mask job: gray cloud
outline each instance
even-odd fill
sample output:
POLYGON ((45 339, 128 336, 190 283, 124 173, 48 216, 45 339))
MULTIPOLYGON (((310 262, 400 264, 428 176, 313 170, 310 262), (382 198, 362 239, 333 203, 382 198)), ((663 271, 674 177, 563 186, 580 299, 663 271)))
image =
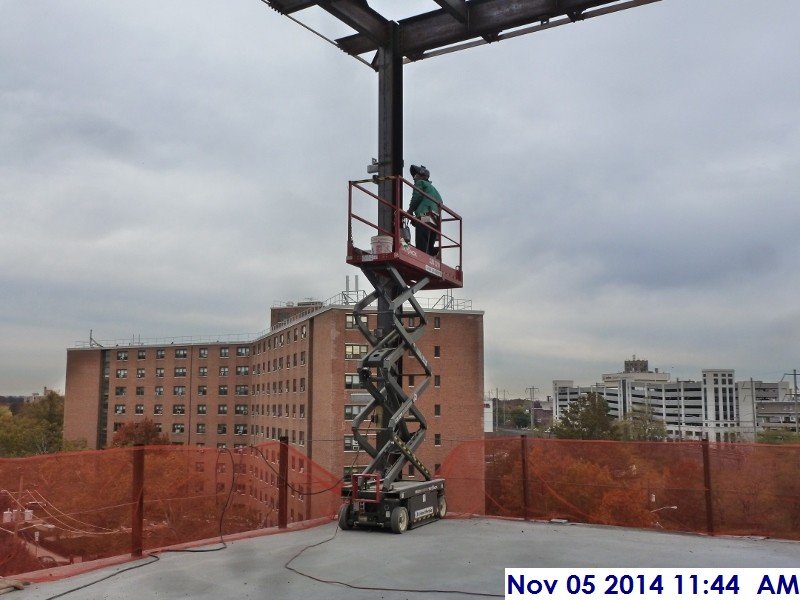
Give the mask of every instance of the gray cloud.
MULTIPOLYGON (((426 164, 446 200, 465 217, 465 289, 455 293, 486 312, 486 386, 516 393, 533 384, 545 393, 554 377, 591 382, 635 353, 682 377, 696 377, 705 366, 735 367, 741 377, 781 374, 797 365, 797 239, 800 141, 800 80, 794 29, 800 10, 795 2, 779 0, 757 14, 741 0, 665 0, 657 4, 405 66, 405 159, 426 164)), ((334 294, 354 270, 344 265, 346 180, 361 178, 377 142, 377 80, 373 72, 257 2, 104 4, 82 1, 61 5, 37 0, 4 4, 4 35, 0 40, 0 351, 0 394, 63 385, 64 348, 93 329, 99 338, 251 332, 263 329, 271 302, 334 294)), ((332 29, 324 14, 310 14, 309 22, 332 29)), ((403 13, 397 4, 383 0, 380 8, 403 13)))

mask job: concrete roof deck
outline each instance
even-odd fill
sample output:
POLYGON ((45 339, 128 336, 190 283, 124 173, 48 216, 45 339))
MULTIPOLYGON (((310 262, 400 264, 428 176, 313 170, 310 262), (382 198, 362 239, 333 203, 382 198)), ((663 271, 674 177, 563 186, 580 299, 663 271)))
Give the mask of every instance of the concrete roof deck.
POLYGON ((161 553, 158 561, 150 557, 52 582, 32 584, 24 590, 8 594, 7 599, 44 600, 96 581, 132 566, 143 565, 63 596, 76 599, 183 598, 217 600, 221 598, 282 598, 372 600, 376 598, 387 600, 438 598, 446 600, 467 597, 467 593, 503 597, 504 567, 597 567, 660 568, 701 567, 731 568, 746 567, 796 568, 800 563, 800 542, 765 539, 716 537, 578 524, 565 524, 479 518, 470 519, 450 518, 398 535, 383 531, 340 531, 334 523, 299 531, 228 542, 228 547, 218 552, 192 553, 161 553), (431 594, 432 589, 451 592, 431 594), (334 581, 358 587, 347 587, 334 581))

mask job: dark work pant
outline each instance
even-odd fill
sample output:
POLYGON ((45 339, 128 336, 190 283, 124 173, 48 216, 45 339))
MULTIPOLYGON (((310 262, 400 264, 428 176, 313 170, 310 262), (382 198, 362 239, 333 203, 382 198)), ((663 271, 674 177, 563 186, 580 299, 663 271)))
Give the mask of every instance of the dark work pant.
POLYGON ((432 256, 434 255, 436 238, 436 232, 428 229, 424 226, 420 224, 415 224, 415 246, 419 249, 432 256))

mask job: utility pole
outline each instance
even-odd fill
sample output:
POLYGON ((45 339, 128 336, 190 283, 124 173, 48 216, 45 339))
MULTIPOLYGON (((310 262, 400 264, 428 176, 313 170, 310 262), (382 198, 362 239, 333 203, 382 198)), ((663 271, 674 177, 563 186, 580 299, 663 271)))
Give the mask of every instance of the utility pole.
POLYGON ((794 395, 794 407, 795 429, 795 434, 800 433, 800 423, 798 423, 798 394, 797 373, 797 369, 793 369, 794 395))
POLYGON ((540 390, 536 387, 532 386, 525 390, 529 392, 530 398, 530 415, 529 430, 532 431, 535 424, 535 418, 534 420, 535 411, 534 406, 535 392, 540 390))
POLYGON ((753 414, 754 442, 758 442, 757 435, 757 421, 756 408, 755 391, 753 378, 751 376, 750 380, 751 394, 751 398, 753 414))

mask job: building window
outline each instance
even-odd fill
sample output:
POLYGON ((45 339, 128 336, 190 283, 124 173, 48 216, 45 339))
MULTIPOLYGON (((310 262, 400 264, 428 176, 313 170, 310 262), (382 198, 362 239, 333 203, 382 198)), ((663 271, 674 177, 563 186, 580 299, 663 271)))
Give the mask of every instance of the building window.
POLYGON ((228 394, 228 386, 226 385, 219 385, 218 388, 218 395, 223 396, 229 395, 228 394))
POLYGON ((164 359, 165 357, 165 350, 163 349, 157 349, 156 352, 156 359, 164 359))
POLYGON ((306 388, 305 379, 306 378, 300 378, 300 392, 304 392, 306 388))
POLYGON ((295 367, 297 366, 298 362, 297 357, 297 353, 294 353, 293 355, 292 366, 295 367))
POLYGON ((174 370, 174 376, 177 377, 185 377, 187 373, 187 369, 184 367, 176 367, 174 370))
POLYGON ((217 434, 226 434, 227 432, 227 425, 225 424, 218 424, 217 427, 217 434))
POLYGON ((235 395, 240 396, 245 396, 249 394, 249 386, 247 385, 236 385, 235 388, 235 395))
POLYGON ((203 385, 199 385, 197 389, 197 392, 199 396, 203 396, 207 395, 207 386, 203 385))
MULTIPOLYGON (((298 442, 300 446, 304 446, 305 444, 305 432, 301 430, 299 433, 299 438, 298 442)), ((301 468, 301 473, 302 471, 302 466, 301 468)))
POLYGON ((126 387, 122 386, 119 386, 115 387, 115 395, 118 396, 125 396, 126 394, 126 387))
POLYGON ((120 430, 124 425, 122 422, 114 422, 113 427, 113 431, 115 432, 120 430))
POLYGON ((127 369, 117 369, 116 372, 116 377, 119 378, 127 378, 127 369))
POLYGON ((435 358, 439 358, 441 355, 441 351, 440 346, 435 346, 434 349, 434 356, 435 358))
POLYGON ((305 406, 304 404, 300 404, 299 407, 299 418, 303 419, 304 417, 305 419, 305 406))
POLYGON ((153 414, 156 415, 162 415, 163 413, 163 405, 161 404, 156 404, 154 405, 153 414))
POLYGON ((437 433, 435 434, 434 435, 434 446, 441 446, 441 434, 437 433))
POLYGON ((221 366, 220 368, 219 366, 219 376, 228 376, 229 372, 229 367, 225 366, 221 366))
POLYGON ((236 367, 236 374, 239 375, 249 375, 249 366, 244 366, 240 365, 236 367))
POLYGON ((200 366, 198 372, 200 377, 206 377, 208 374, 208 368, 203 366, 200 366))
POLYGON ((137 386, 136 389, 136 395, 139 396, 144 396, 144 387, 142 386, 137 386))
POLYGON ((137 378, 144 378, 146 373, 144 368, 137 368, 137 378))
POLYGON ((155 389, 155 394, 156 396, 160 396, 164 395, 164 390, 163 386, 156 386, 155 389))
POLYGON ((345 344, 345 359, 359 359, 366 355, 368 351, 368 346, 365 344, 345 344))
POLYGON ((362 389, 363 387, 360 381, 358 374, 345 374, 345 389, 362 389))
POLYGON ((117 351, 117 360, 127 360, 128 358, 128 351, 117 351))
POLYGON ((306 326, 305 324, 301 326, 301 338, 303 338, 303 339, 307 337, 307 324, 306 326))
POLYGON ((435 375, 434 378, 434 384, 437 388, 441 386, 441 376, 439 375, 435 375))
POLYGON ((208 348, 199 348, 199 358, 208 358, 208 348))
POLYGON ((235 414, 238 415, 247 415, 248 413, 248 406, 245 404, 236 404, 235 407, 235 414))
POLYGON ((127 413, 126 412, 126 405, 124 404, 116 404, 115 407, 115 414, 119 414, 118 415, 127 413))
POLYGON ((247 425, 245 424, 234 424, 234 434, 237 435, 246 435, 247 433, 247 425))
POLYGON ((185 430, 184 424, 180 423, 174 423, 172 426, 172 432, 178 434, 183 434, 185 430))
POLYGON ((238 346, 236 350, 236 355, 239 357, 245 357, 250 355, 250 347, 248 346, 238 346))
POLYGON ((207 405, 205 404, 198 404, 197 407, 197 414, 199 415, 203 415, 207 414, 207 405))
POLYGON ((357 328, 355 317, 353 314, 349 314, 345 316, 345 328, 348 329, 353 329, 357 328))
POLYGON ((359 445, 352 435, 344 436, 344 451, 359 451, 359 445))
POLYGON ((409 375, 408 378, 408 386, 411 387, 415 387, 415 376, 413 375, 409 375))
POLYGON ((344 420, 349 421, 353 420, 360 412, 363 406, 360 405, 344 405, 344 420))
POLYGON ((136 404, 135 407, 135 414, 138 415, 143 415, 144 413, 144 404, 136 404))
POLYGON ((181 415, 185 414, 185 405, 183 404, 173 404, 172 410, 172 414, 175 415, 181 415))
POLYGON ((157 433, 162 433, 162 425, 159 421, 159 423, 154 423, 154 428, 157 433))
POLYGON ((227 347, 220 347, 219 351, 219 355, 221 358, 225 358, 229 357, 229 348, 227 347))
POLYGON ((295 328, 293 332, 293 340, 296 341, 297 341, 298 337, 297 328, 295 328))
POLYGON ((440 329, 441 327, 440 317, 434 317, 434 329, 440 329))
POLYGON ((226 415, 228 412, 228 408, 227 404, 219 404, 218 407, 218 415, 226 415))
POLYGON ((178 396, 182 396, 186 394, 186 386, 174 386, 173 389, 173 395, 178 396))
POLYGON ((434 416, 441 416, 441 405, 439 404, 435 404, 434 407, 434 416))
MULTIPOLYGON (((204 423, 197 423, 196 426, 196 433, 199 434, 205 434, 206 432, 206 424, 204 423)), ((202 463, 198 463, 201 464, 202 466, 202 463)))
POLYGON ((145 359, 146 357, 146 350, 142 349, 141 349, 137 351, 137 359, 145 359))
POLYGON ((175 358, 183 359, 187 358, 188 354, 188 352, 186 348, 179 348, 175 349, 175 358))
POLYGON ((306 363, 306 351, 301 351, 300 356, 300 365, 305 365, 306 363))
POLYGON ((156 377, 163 378, 164 376, 164 368, 156 368, 155 373, 156 377))

